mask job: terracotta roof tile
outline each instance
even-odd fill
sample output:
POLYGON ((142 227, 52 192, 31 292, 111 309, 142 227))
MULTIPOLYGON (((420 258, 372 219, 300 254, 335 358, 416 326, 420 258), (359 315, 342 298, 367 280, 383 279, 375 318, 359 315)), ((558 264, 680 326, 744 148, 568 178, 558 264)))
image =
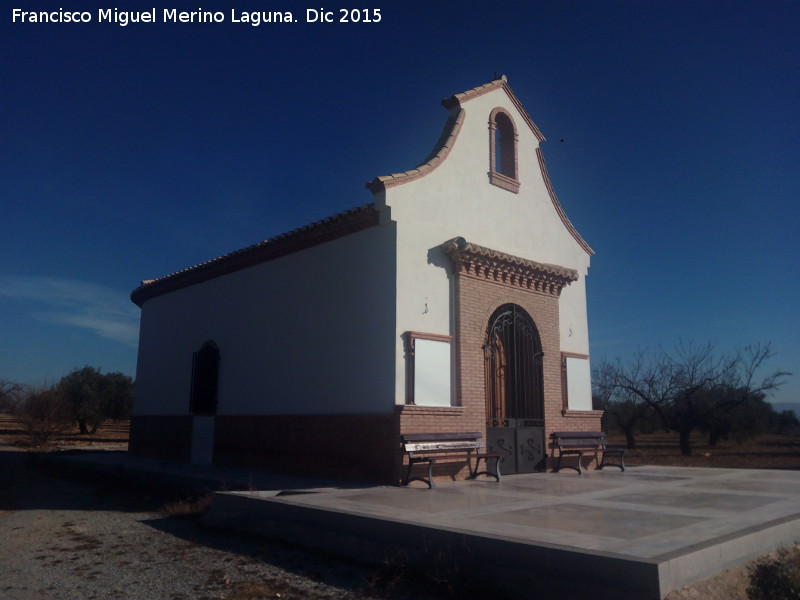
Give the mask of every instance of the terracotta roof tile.
POLYGON ((271 260, 374 226, 378 224, 378 212, 372 202, 301 227, 193 266, 159 278, 142 281, 140 286, 131 292, 131 300, 140 307, 148 299, 271 260))

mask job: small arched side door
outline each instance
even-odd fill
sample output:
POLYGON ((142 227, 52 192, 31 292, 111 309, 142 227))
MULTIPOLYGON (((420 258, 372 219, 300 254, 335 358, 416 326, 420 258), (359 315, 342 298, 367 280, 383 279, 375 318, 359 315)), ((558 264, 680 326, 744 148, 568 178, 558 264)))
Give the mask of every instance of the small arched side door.
POLYGON ((220 356, 219 347, 212 341, 207 341, 193 357, 192 380, 190 406, 190 413, 198 415, 211 415, 216 414, 220 356))
POLYGON ((193 355, 191 388, 190 397, 190 411, 192 415, 192 424, 191 443, 189 460, 192 464, 201 465, 213 465, 215 429, 215 418, 218 402, 218 393, 220 354, 219 347, 212 341, 208 341, 193 355))

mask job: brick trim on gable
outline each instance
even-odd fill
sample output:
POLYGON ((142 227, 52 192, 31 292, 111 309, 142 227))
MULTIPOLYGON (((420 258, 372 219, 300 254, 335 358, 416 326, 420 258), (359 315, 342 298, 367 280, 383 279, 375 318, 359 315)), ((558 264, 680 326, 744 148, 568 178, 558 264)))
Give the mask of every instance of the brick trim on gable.
POLYGON ((503 90, 522 117, 540 143, 546 139, 526 111, 517 97, 509 87, 507 77, 504 75, 500 78, 458 94, 452 96, 441 101, 442 105, 449 109, 456 107, 462 107, 466 102, 499 88, 503 90))
POLYGON ((536 153, 540 168, 541 173, 547 190, 557 214, 572 236, 578 243, 589 255, 593 255, 595 252, 579 234, 569 219, 561 206, 553 188, 546 165, 543 153, 540 147, 537 147, 536 153))
POLYGON ((449 118, 440 137, 429 156, 425 158, 421 164, 415 168, 402 172, 378 177, 366 183, 366 187, 373 193, 377 193, 386 189, 421 178, 434 170, 447 158, 457 139, 466 116, 465 110, 459 110, 457 114, 449 118))

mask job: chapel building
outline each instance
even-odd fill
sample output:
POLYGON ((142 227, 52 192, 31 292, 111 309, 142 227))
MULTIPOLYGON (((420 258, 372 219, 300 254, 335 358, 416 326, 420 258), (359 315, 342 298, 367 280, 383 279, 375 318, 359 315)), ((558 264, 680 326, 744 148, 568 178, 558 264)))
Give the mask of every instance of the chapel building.
POLYGON ((416 168, 369 181, 373 202, 158 279, 145 281, 130 295, 142 312, 130 451, 135 455, 398 484, 403 460, 401 433, 481 431, 492 451, 507 452, 502 473, 538 471, 547 465, 547 438, 552 431, 599 431, 602 412, 592 410, 585 279, 593 252, 566 217, 553 190, 540 146, 544 138, 503 77, 441 101, 450 114, 432 153, 416 168))

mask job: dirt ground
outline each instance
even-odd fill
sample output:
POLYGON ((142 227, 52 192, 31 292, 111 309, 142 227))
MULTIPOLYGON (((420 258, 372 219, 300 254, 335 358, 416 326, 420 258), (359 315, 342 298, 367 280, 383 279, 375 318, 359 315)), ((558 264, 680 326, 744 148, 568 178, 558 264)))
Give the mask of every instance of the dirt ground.
POLYGON ((45 448, 32 447, 30 443, 31 439, 21 424, 9 414, 0 414, 0 441, 21 451, 49 451, 65 449, 127 449, 130 425, 128 421, 107 421, 101 424, 95 433, 83 435, 77 432, 77 425, 73 428, 69 428, 53 437, 45 448))
MULTIPOLYGON (((69 432, 54 439, 49 449, 29 448, 23 431, 7 415, 0 415, 0 558, 0 597, 10 600, 110 598, 136 598, 254 600, 262 598, 347 599, 377 599, 466 597, 463 589, 455 591, 447 582, 416 581, 395 564, 372 567, 346 562, 283 545, 204 529, 192 513, 202 512, 202 504, 177 493, 148 489, 123 489, 112 481, 88 480, 56 472, 40 463, 41 452, 74 448, 126 449, 129 425, 125 422, 106 423, 91 437, 69 432)), ((694 454, 690 457, 681 456, 674 435, 660 433, 640 436, 638 448, 625 456, 628 463, 710 467, 800 469, 800 438, 795 436, 765 436, 743 443, 729 440, 711 448, 697 435, 694 454)), ((707 580, 669 593, 666 600, 748 600, 749 565, 742 565, 707 580)))
POLYGON ((82 436, 72 431, 56 438, 48 449, 26 447, 24 433, 6 415, 0 415, 0 600, 239 600, 284 599, 303 600, 419 599, 441 600, 433 584, 404 577, 401 567, 393 565, 369 566, 342 560, 281 543, 209 529, 199 522, 207 498, 184 491, 149 487, 139 482, 135 487, 119 479, 62 470, 46 459, 47 452, 79 448, 126 449, 128 423, 108 423, 92 436, 82 436))

